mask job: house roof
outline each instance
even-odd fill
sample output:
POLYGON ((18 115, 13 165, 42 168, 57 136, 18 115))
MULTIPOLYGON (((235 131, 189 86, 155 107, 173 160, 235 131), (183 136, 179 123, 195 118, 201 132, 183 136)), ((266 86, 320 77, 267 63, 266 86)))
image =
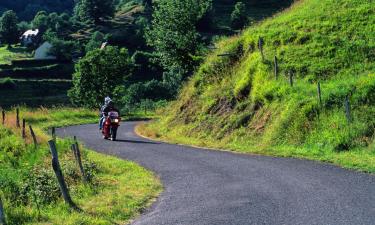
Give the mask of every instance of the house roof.
POLYGON ((28 30, 25 32, 24 33, 22 36, 34 36, 38 35, 39 31, 39 29, 34 29, 36 30, 28 30))

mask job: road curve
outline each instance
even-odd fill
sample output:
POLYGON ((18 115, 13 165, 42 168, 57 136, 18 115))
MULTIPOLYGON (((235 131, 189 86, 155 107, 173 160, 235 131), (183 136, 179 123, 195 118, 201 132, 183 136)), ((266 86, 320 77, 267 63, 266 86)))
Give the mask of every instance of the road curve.
POLYGON ((134 161, 158 174, 163 182, 165 189, 158 200, 151 209, 132 223, 135 224, 159 225, 170 224, 189 225, 218 224, 233 224, 240 225, 251 224, 258 225, 265 224, 280 225, 309 224, 324 225, 360 225, 364 224, 375 225, 375 176, 346 170, 334 166, 311 161, 286 158, 278 158, 238 154, 228 152, 205 150, 151 141, 137 136, 134 132, 135 122, 126 122, 120 127, 117 142, 103 141, 99 135, 97 125, 84 125, 58 129, 59 136, 76 136, 90 148, 98 152, 107 154, 134 161))

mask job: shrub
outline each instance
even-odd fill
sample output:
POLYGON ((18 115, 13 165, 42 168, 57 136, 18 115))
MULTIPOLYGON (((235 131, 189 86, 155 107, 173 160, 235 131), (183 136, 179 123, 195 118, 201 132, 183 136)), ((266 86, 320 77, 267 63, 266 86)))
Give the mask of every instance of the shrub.
POLYGON ((247 24, 248 20, 246 12, 246 5, 242 2, 237 2, 231 15, 231 20, 232 28, 235 29, 241 29, 247 24))

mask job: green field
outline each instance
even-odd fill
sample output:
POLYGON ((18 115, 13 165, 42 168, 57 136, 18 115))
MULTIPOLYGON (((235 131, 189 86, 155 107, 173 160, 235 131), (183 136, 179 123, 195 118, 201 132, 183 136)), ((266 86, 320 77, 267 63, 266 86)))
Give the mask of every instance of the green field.
POLYGON ((375 43, 374 27, 375 21, 375 9, 370 1, 352 0, 339 1, 331 0, 305 0, 297 2, 290 8, 274 17, 248 28, 240 35, 225 39, 216 44, 217 49, 209 55, 192 78, 187 82, 178 99, 160 113, 160 120, 140 129, 146 135, 175 142, 229 149, 235 151, 289 157, 297 157, 325 161, 349 168, 375 173, 375 57, 374 53, 375 43), (263 46, 264 60, 257 46, 260 37, 264 40, 263 46), (317 81, 321 83, 322 103, 318 102, 317 81), (278 77, 274 73, 274 55, 278 58, 278 77), (289 72, 293 75, 293 86, 290 85, 289 72), (233 53, 224 57, 218 57, 223 53, 233 53), (344 107, 347 98, 349 107, 344 107))
POLYGON ((20 136, 21 130, 15 127, 15 119, 14 110, 7 112, 6 126, 0 125, 0 196, 3 200, 6 217, 8 224, 97 224, 125 224, 138 215, 155 199, 162 189, 160 182, 152 173, 132 162, 121 160, 117 158, 100 154, 81 147, 84 167, 88 178, 88 183, 82 182, 82 177, 79 172, 70 148, 73 140, 57 139, 57 145, 61 167, 73 200, 82 211, 75 211, 69 208, 63 202, 56 179, 51 166, 51 157, 46 143, 51 138, 46 133, 51 126, 65 126, 75 124, 97 122, 97 113, 92 111, 83 109, 59 108, 30 110, 26 108, 20 108, 20 117, 26 119, 27 123, 33 126, 39 143, 38 149, 34 149, 29 131, 25 142, 20 136))

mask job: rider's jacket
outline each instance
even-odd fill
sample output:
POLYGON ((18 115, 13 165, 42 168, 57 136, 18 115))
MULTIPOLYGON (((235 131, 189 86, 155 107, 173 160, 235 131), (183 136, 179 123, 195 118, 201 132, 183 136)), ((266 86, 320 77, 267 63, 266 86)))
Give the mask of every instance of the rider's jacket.
POLYGON ((114 107, 113 104, 109 104, 107 105, 103 105, 101 109, 101 113, 103 116, 107 116, 109 112, 114 111, 120 114, 119 110, 114 107))

